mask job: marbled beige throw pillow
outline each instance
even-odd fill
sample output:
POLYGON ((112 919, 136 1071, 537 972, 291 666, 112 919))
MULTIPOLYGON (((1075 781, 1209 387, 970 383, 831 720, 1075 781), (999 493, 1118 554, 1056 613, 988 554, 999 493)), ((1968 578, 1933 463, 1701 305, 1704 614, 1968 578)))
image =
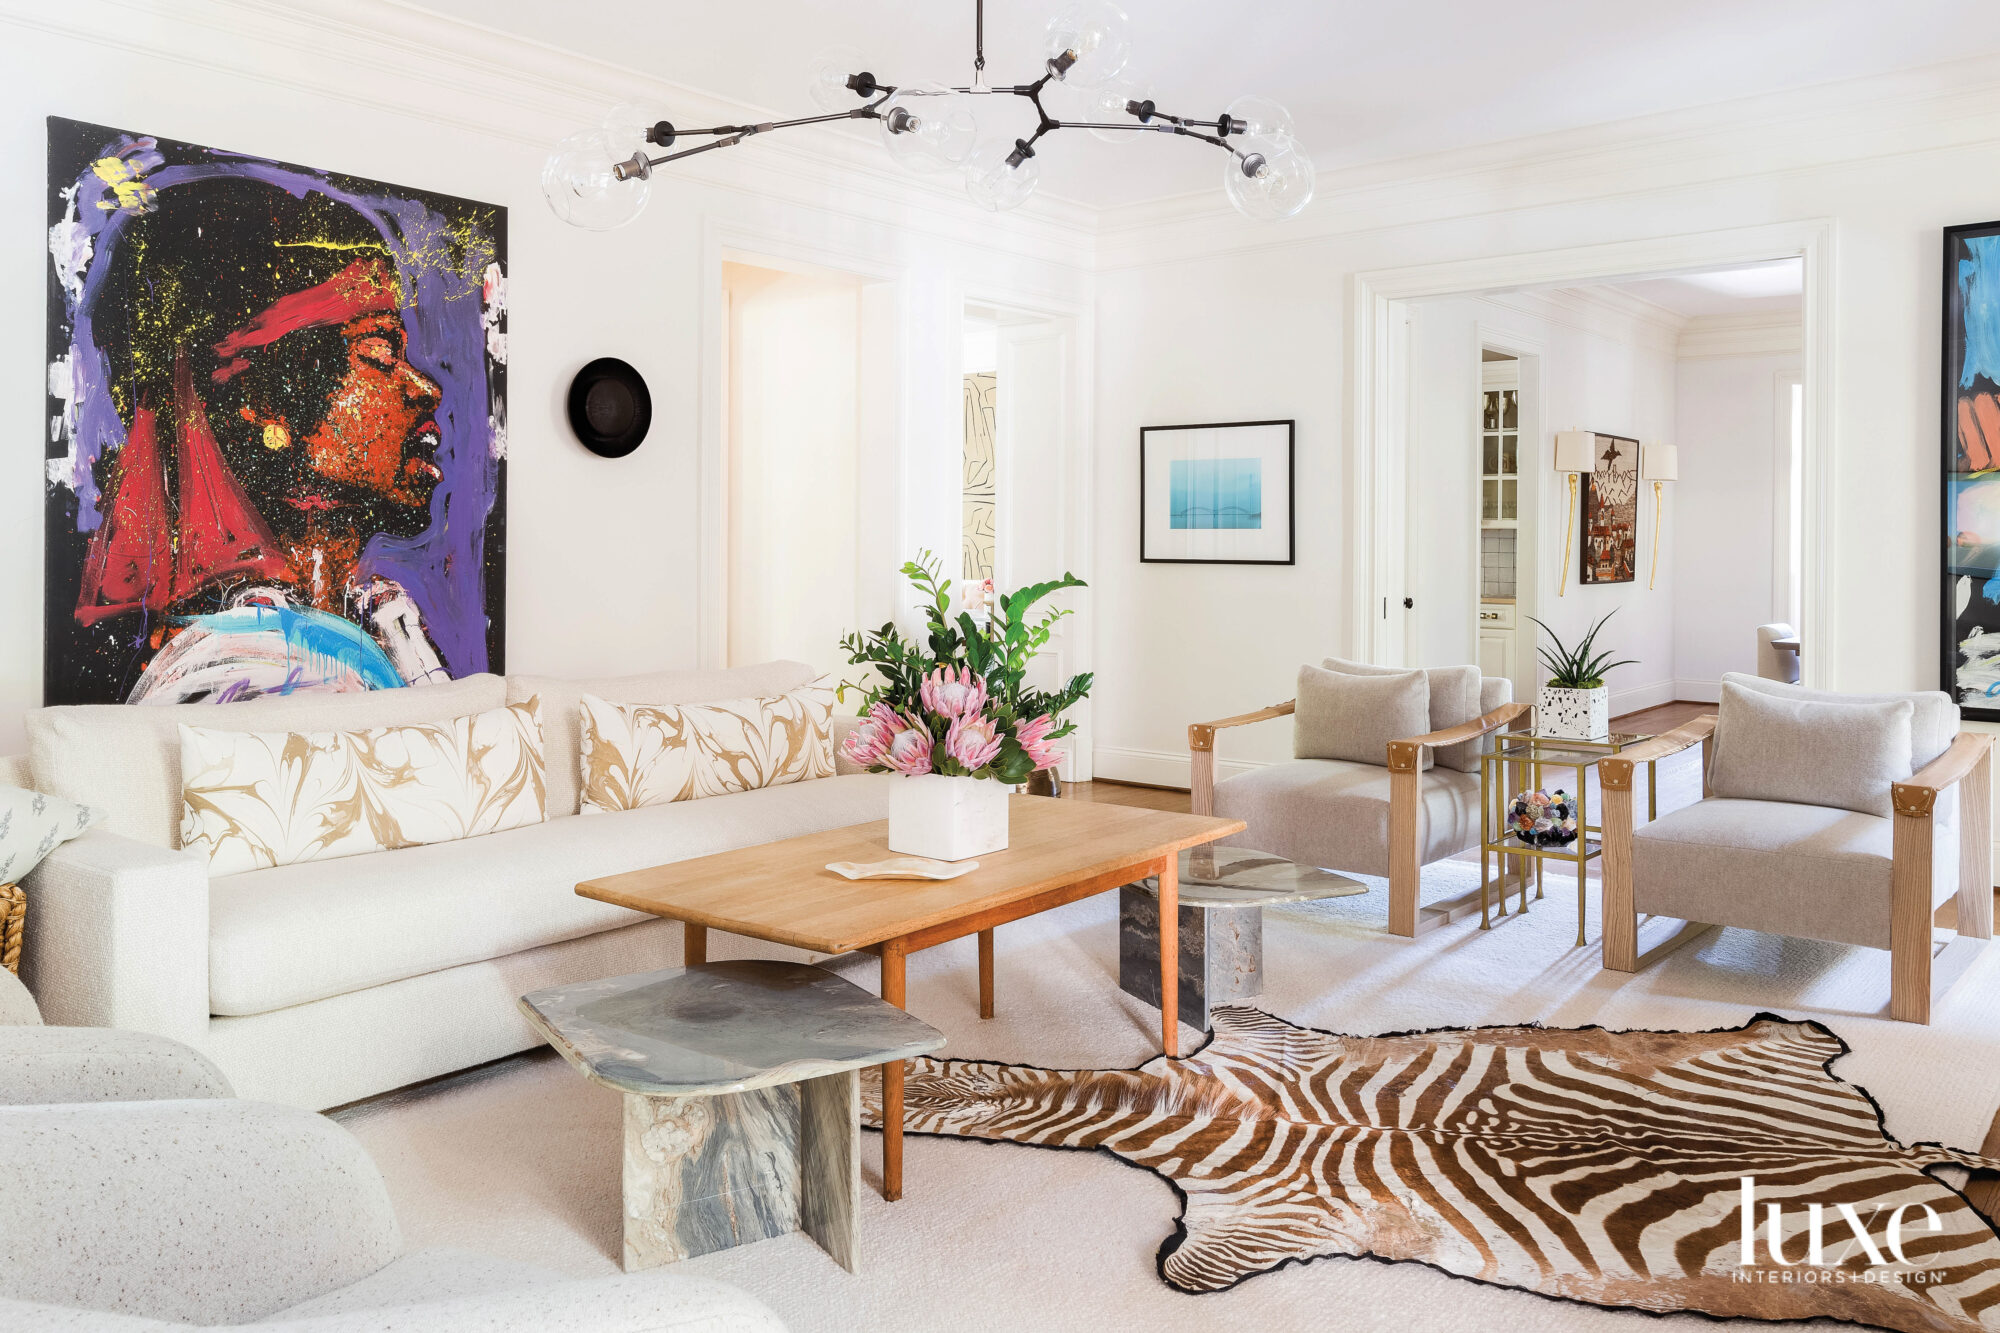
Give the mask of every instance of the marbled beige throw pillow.
POLYGON ((625 810, 831 776, 835 772, 832 739, 833 688, 822 681, 776 696, 679 705, 618 704, 585 693, 579 700, 581 809, 585 813, 625 810))
POLYGON ((546 818, 545 759, 538 699, 440 722, 327 733, 243 733, 180 726, 183 781, 182 847, 206 852, 212 873, 221 874, 467 838, 541 822, 546 818))

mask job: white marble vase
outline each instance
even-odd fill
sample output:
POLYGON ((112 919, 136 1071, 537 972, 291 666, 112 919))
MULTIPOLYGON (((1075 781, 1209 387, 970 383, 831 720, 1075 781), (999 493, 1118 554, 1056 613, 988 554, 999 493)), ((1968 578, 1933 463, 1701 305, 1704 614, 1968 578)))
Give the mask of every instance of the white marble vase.
POLYGON ((890 793, 888 845, 893 852, 945 861, 959 861, 1004 849, 1008 844, 1008 786, 994 780, 928 774, 896 778, 890 793))
POLYGON ((1582 740, 1602 740, 1610 735, 1608 688, 1601 686, 1591 689, 1569 689, 1545 685, 1540 688, 1535 711, 1535 732, 1541 736, 1582 740))

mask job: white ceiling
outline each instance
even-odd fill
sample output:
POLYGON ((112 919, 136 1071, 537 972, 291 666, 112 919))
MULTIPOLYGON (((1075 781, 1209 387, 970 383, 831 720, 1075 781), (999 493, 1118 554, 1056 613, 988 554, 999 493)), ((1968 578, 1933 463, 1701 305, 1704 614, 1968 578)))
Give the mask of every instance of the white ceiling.
POLYGON ((1702 273, 1613 284, 1613 288, 1687 317, 1772 314, 1796 311, 1802 308, 1803 261, 1792 259, 1702 273))
MULTIPOLYGON (((1133 71, 1150 84, 1163 111, 1210 118, 1246 91, 1273 97, 1294 112, 1301 141, 1322 172, 1359 163, 1521 137, 2000 51, 1991 0, 1683 0, 1659 5, 1572 0, 1384 4, 1377 0, 1261 0, 1231 5, 1205 0, 1125 0, 1134 37, 1133 71)), ((558 5, 541 0, 417 0, 427 8, 606 60, 780 114, 811 114, 803 80, 811 56, 837 43, 859 47, 884 82, 970 80, 973 0, 603 0, 558 5)), ((1147 134, 1115 147, 1076 132, 1057 135, 1044 154, 1043 192, 1101 207, 1219 186, 1222 156, 1210 147, 1147 134)), ((988 81, 1028 82, 1040 72, 1042 28, 1061 0, 992 0, 987 6, 988 81)), ((1021 98, 1006 101, 999 132, 1020 132, 1021 98)))

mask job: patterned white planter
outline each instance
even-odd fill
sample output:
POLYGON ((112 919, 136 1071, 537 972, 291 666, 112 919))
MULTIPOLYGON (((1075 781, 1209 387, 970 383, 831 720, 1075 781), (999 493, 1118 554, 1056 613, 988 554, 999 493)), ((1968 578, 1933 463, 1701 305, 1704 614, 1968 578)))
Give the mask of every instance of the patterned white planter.
POLYGON ((893 852, 945 861, 959 861, 1007 848, 1008 842, 1008 798, 1012 788, 994 780, 928 774, 898 777, 890 792, 888 845, 893 852))
POLYGON ((1603 686, 1585 690, 1561 688, 1545 685, 1539 691, 1535 716, 1535 732, 1540 735, 1559 738, 1601 741, 1610 735, 1608 688, 1603 686))

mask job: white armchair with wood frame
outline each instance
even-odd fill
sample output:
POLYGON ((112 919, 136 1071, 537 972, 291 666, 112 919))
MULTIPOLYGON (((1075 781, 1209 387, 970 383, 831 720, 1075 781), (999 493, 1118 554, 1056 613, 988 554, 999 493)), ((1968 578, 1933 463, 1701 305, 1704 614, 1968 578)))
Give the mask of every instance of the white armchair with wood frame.
POLYGON ((1943 692, 1840 696, 1734 673, 1724 677, 1724 699, 1717 712, 1600 761, 1603 796, 1603 967, 1633 973, 1717 925, 1886 949, 1890 954, 1890 1017, 1921 1024, 1992 935, 1991 736, 1960 731, 1958 709, 1943 692), (1641 826, 1634 823, 1633 778, 1638 768, 1700 745, 1704 799, 1641 826), (1938 950, 1932 931, 1938 909, 1955 898, 1957 937, 1938 950), (1909 703, 1907 729, 1887 715, 1909 703))
MULTIPOLYGON (((1419 908, 1421 866, 1478 846, 1481 830, 1477 749, 1489 733, 1526 726, 1531 708, 1513 702, 1510 680, 1479 677, 1475 667, 1434 669, 1424 674, 1441 687, 1429 705, 1428 724, 1420 711, 1412 726, 1366 752, 1368 758, 1300 758, 1255 768, 1219 782, 1216 777, 1216 735, 1224 730, 1291 716, 1300 728, 1297 699, 1248 713, 1189 726, 1191 809, 1198 814, 1223 814, 1246 821, 1246 832, 1226 841, 1323 868, 1389 878, 1389 932, 1412 938, 1478 909, 1478 891, 1419 908), (1443 684, 1456 673, 1457 697, 1448 703, 1443 684)), ((1325 667, 1368 677, 1407 677, 1411 672, 1331 661, 1325 667)))

